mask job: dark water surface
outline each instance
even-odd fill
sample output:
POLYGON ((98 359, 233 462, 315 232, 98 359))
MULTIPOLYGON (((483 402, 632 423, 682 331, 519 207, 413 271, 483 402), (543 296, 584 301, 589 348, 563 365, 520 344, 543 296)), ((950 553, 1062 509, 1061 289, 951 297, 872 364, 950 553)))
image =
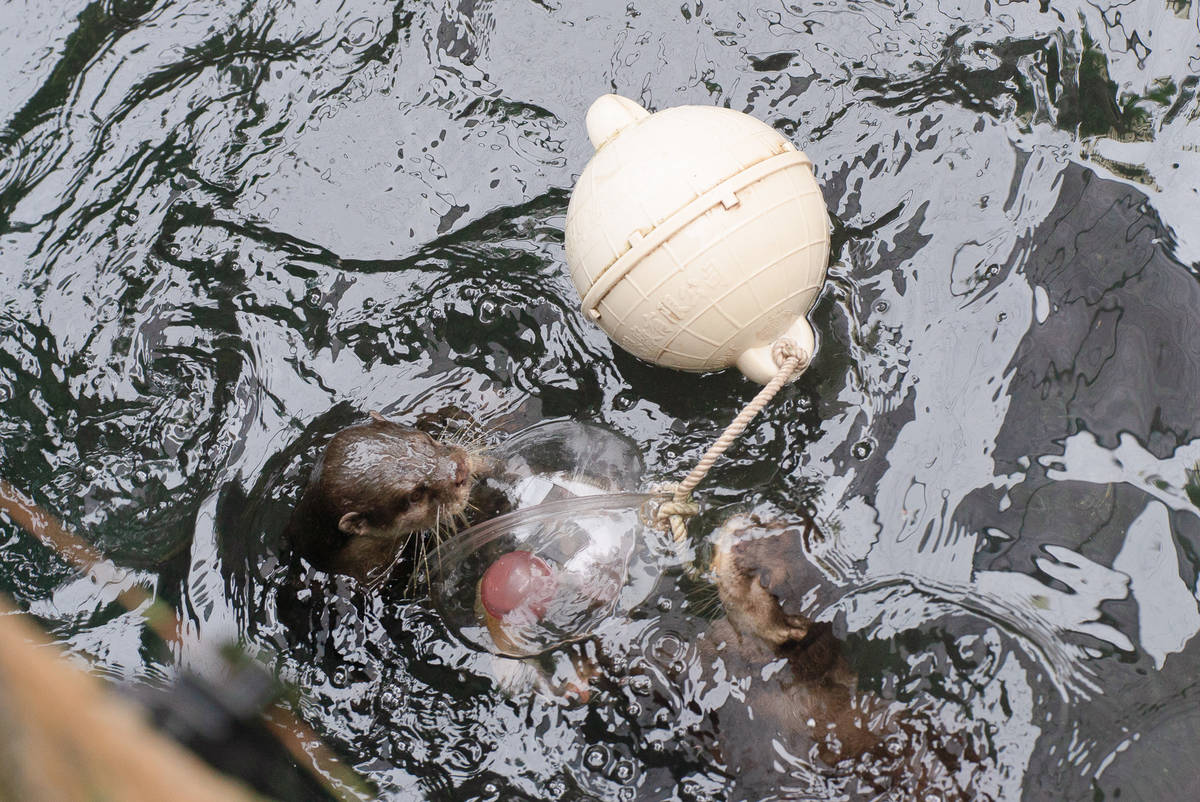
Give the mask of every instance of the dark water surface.
POLYGON ((715 684, 695 681, 693 641, 706 626, 677 587, 594 649, 615 654, 607 697, 586 707, 497 689, 503 667, 457 643, 429 607, 395 590, 337 611, 316 640, 294 648, 269 590, 245 567, 282 526, 308 459, 323 437, 372 408, 408 421, 454 406, 487 424, 560 416, 606 423, 642 446, 651 478, 680 477, 755 388, 733 373, 695 377, 650 367, 619 353, 579 315, 561 241, 569 189, 590 155, 582 115, 596 95, 615 90, 656 109, 684 103, 727 105, 765 119, 810 154, 836 226, 830 283, 812 315, 824 341, 816 365, 774 404, 704 486, 710 510, 745 498, 812 505, 854 592, 838 612, 865 685, 972 739, 980 753, 961 783, 981 796, 1005 799, 1193 799, 1200 788, 1200 605, 1200 282, 1200 11, 1192 0, 896 3, 309 2, 13 2, 0 8, 0 472, 130 570, 102 586, 78 575, 6 519, 0 522, 0 586, 99 672, 151 684, 207 659, 204 644, 237 637, 279 648, 278 668, 307 693, 303 715, 391 799, 821 798, 854 790, 819 778, 782 729, 730 713, 770 685, 760 668, 715 684), (153 588, 190 622, 182 647, 168 654, 113 599, 132 582, 153 588), (744 748, 717 759, 705 747, 712 711, 722 707, 721 725, 744 748))

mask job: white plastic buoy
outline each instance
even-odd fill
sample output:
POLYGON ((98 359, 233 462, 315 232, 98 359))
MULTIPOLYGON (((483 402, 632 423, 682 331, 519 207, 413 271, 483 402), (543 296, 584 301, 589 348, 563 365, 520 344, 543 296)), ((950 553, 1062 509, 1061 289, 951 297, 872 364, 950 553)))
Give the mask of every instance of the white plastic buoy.
POLYGON ((780 371, 771 347, 779 338, 791 338, 801 353, 800 365, 806 367, 817 347, 814 333, 806 318, 824 282, 829 250, 829 223, 824 201, 812 173, 810 159, 771 127, 745 114, 718 107, 682 106, 651 114, 633 100, 612 94, 598 98, 587 113, 587 131, 597 152, 583 172, 568 204, 565 254, 586 315, 629 353, 664 366, 703 373, 736 365, 748 378, 765 385, 780 371))

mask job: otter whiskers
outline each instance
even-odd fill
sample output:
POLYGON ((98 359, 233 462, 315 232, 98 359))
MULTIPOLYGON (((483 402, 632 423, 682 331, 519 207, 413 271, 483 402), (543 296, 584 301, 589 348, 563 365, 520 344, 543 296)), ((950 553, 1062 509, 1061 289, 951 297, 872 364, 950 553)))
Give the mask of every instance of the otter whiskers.
MULTIPOLYGON (((443 504, 436 508, 434 525, 421 536, 416 536, 416 553, 414 557, 414 569, 409 578, 406 590, 408 595, 415 595, 422 590, 427 591, 432 581, 432 571, 430 565, 430 551, 440 553, 440 548, 447 539, 455 534, 468 523, 467 512, 476 508, 468 501, 463 504, 461 509, 456 509, 452 506, 443 504)), ((435 567, 440 571, 440 564, 435 567)))

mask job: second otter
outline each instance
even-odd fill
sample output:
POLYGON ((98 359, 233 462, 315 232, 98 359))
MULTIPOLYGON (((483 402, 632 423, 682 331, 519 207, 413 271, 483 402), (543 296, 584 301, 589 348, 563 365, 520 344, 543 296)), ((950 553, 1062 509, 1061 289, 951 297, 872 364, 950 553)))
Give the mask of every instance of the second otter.
POLYGON ((813 761, 814 799, 839 784, 857 785, 870 799, 989 799, 987 792, 972 785, 985 756, 968 733, 950 730, 922 712, 858 689, 858 679, 831 624, 814 618, 842 593, 808 557, 822 535, 809 517, 771 509, 765 517, 737 515, 726 522, 718 535, 714 563, 716 583, 727 617, 713 625, 711 640, 728 644, 719 654, 726 669, 762 676, 735 704, 721 708, 721 743, 724 761, 747 773, 757 766, 765 776, 776 777, 775 766, 761 766, 763 754, 775 759, 774 750, 763 750, 756 734, 766 730, 813 761), (783 658, 788 667, 767 681, 761 667, 783 658))
POLYGON ((352 576, 361 582, 374 585, 386 578, 412 534, 445 526, 466 511, 474 476, 480 472, 482 461, 458 446, 440 443, 426 433, 397 424, 373 412, 369 422, 341 430, 332 438, 315 467, 284 534, 294 554, 320 570, 352 576))

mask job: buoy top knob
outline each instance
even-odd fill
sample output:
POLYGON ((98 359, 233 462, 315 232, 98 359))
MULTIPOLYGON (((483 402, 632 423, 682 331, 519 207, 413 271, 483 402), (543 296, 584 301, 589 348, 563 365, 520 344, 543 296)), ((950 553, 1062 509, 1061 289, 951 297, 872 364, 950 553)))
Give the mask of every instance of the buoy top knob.
POLYGON ((650 116, 649 112, 634 100, 614 94, 606 94, 594 101, 586 114, 586 126, 589 138, 593 146, 598 149, 617 136, 622 130, 635 123, 650 116))

